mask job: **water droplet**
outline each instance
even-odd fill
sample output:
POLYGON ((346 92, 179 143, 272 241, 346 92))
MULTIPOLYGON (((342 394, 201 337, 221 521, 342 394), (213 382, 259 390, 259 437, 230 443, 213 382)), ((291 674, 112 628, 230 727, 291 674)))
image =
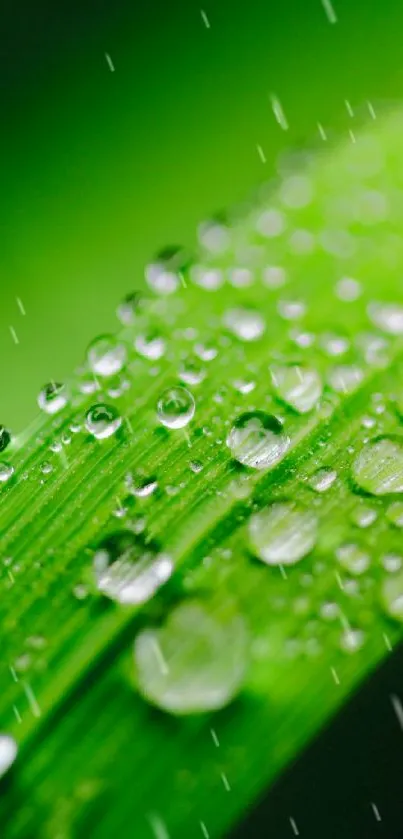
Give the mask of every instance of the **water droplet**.
POLYGON ((349 394, 354 392, 358 388, 364 377, 363 370, 355 365, 340 365, 332 368, 328 374, 328 383, 333 390, 338 393, 349 394))
POLYGON ((145 305, 145 299, 140 292, 132 292, 125 296, 117 308, 117 317, 122 324, 127 326, 135 323, 136 317, 145 305))
POLYGON ((263 237, 270 238, 276 238, 282 234, 286 226, 285 216, 279 210, 273 209, 269 209, 262 212, 256 219, 256 229, 263 237))
POLYGON ((283 319, 292 321, 301 319, 305 315, 306 311, 306 305, 302 301, 294 300, 280 300, 278 303, 278 311, 280 315, 283 319))
POLYGON ((388 363, 389 353, 389 343, 384 337, 371 333, 361 333, 357 338, 356 344, 363 354, 366 363, 373 367, 383 367, 388 363))
POLYGON ((283 501, 274 503, 252 516, 248 524, 249 541, 253 551, 259 559, 270 565, 293 565, 311 552, 316 543, 318 522, 315 513, 311 510, 293 501, 283 501))
POLYGON ((200 244, 208 251, 216 255, 220 255, 224 253, 228 250, 230 243, 230 231, 226 224, 219 220, 213 219, 202 223, 198 229, 198 236, 200 244))
POLYGON ((230 450, 233 458, 242 464, 258 470, 268 469, 280 461, 290 446, 290 438, 284 433, 282 423, 274 416, 261 411, 253 411, 241 414, 235 421, 227 438, 226 443, 230 450))
POLYGON ((357 485, 365 491, 373 495, 382 495, 403 492, 403 440, 398 437, 382 436, 371 441, 365 445, 354 461, 352 467, 352 476, 357 485))
POLYGON ((382 555, 381 562, 385 570, 390 573, 394 573, 400 570, 402 566, 402 556, 392 553, 382 555))
POLYGON ((300 209, 306 206, 311 202, 313 194, 313 189, 311 181, 306 176, 300 175, 292 175, 284 180, 280 187, 280 200, 288 207, 294 209, 300 209))
POLYGON ((0 482, 4 483, 8 481, 12 476, 14 472, 14 467, 7 462, 3 461, 4 462, 0 462, 0 482))
POLYGON ((0 734, 0 778, 4 776, 14 762, 17 756, 18 748, 16 742, 12 736, 7 734, 0 734))
POLYGON ((7 448, 10 443, 11 440, 11 436, 8 430, 2 425, 0 425, 0 452, 2 452, 7 448))
POLYGON ((189 463, 191 471, 197 474, 201 472, 203 468, 203 464, 199 461, 194 460, 189 463))
POLYGON ((65 385, 54 382, 50 382, 42 388, 38 396, 38 404, 41 409, 48 414, 52 415, 62 410, 66 406, 68 399, 67 391, 65 385))
POLYGON ((268 266, 263 269, 262 278, 264 285, 271 289, 277 289, 285 285, 287 281, 287 277, 286 272, 284 268, 280 266, 268 266))
POLYGON ((248 657, 248 640, 244 621, 241 615, 228 612, 209 611, 205 603, 190 601, 179 605, 170 614, 163 627, 144 629, 137 635, 134 646, 134 656, 139 690, 146 700, 171 714, 182 715, 218 710, 229 704, 239 692, 244 681, 248 657))
POLYGON ((86 414, 86 418, 85 425, 88 432, 98 439, 106 439, 115 433, 121 425, 122 420, 115 407, 101 403, 97 403, 89 408, 86 414))
POLYGON ((388 616, 397 620, 398 621, 403 622, 403 571, 399 572, 399 573, 389 576, 383 581, 381 589, 381 602, 388 616))
POLYGON ((240 393, 244 395, 251 393, 256 387, 256 382, 252 380, 242 379, 234 379, 231 383, 235 390, 240 393))
POLYGON ((109 598, 123 605, 135 605, 147 602, 156 592, 171 576, 173 572, 173 562, 166 554, 160 553, 129 530, 121 530, 109 536, 101 542, 94 553, 93 564, 97 590, 109 598))
POLYGON ((158 360, 165 354, 166 348, 166 343, 164 338, 154 331, 147 332, 149 333, 139 335, 136 337, 134 345, 138 353, 144 357, 151 360, 158 360))
POLYGON ((339 547, 336 551, 336 556, 341 566, 352 575, 361 575, 369 568, 370 562, 370 555, 362 549, 359 545, 353 543, 349 543, 339 547))
POLYGON ((332 357, 340 356, 346 353, 350 347, 350 343, 347 337, 340 335, 336 333, 328 332, 321 337, 320 343, 321 347, 326 354, 332 357))
POLYGON ((41 464, 40 469, 40 471, 45 475, 50 474, 53 470, 53 466, 49 461, 45 461, 41 464))
POLYGON ((103 335, 96 338, 89 346, 87 352, 88 363, 93 373, 103 377, 109 377, 119 372, 125 364, 127 355, 125 346, 119 342, 115 336, 111 335, 103 335))
POLYGON ((190 276, 193 283, 208 291, 215 291, 223 285, 224 281, 224 277, 223 273, 220 269, 198 265, 194 265, 190 270, 190 276))
POLYGON ((308 482, 310 487, 316 492, 323 493, 330 489, 337 477, 337 472, 329 467, 321 467, 310 477, 308 482))
POLYGON ((363 646, 365 638, 364 632, 359 629, 347 628, 343 633, 340 639, 340 646, 343 651, 347 653, 352 654, 359 650, 363 646))
POLYGON ((307 367, 291 364, 289 365, 272 365, 270 369, 276 396, 294 410, 301 414, 309 412, 317 405, 322 393, 322 384, 321 379, 316 370, 307 367))
POLYGON ((179 386, 170 388, 164 391, 158 402, 157 409, 157 415, 160 422, 165 426, 171 429, 179 429, 185 427, 193 418, 195 411, 195 401, 191 393, 185 387, 179 386))
POLYGON ((367 309, 369 317, 374 325, 386 333, 393 335, 399 335, 403 334, 403 306, 395 303, 384 303, 374 302, 369 304, 367 309))
POLYGON ((386 513, 386 517, 395 527, 399 528, 403 528, 403 501, 396 501, 391 504, 387 509, 386 513))
POLYGON ((242 288, 247 287, 253 284, 254 278, 254 274, 249 268, 236 267, 228 269, 228 278, 230 285, 236 288, 242 288))
POLYGON ((130 493, 139 498, 143 498, 151 496, 156 490, 158 486, 158 480, 154 477, 147 477, 137 474, 128 474, 126 477, 126 485, 130 493))
POLYGON ((344 277, 339 280, 336 286, 336 296, 341 300, 346 302, 350 302, 354 301, 360 297, 362 293, 362 289, 360 283, 356 280, 352 278, 348 277, 344 277))
POLYGON ((195 345, 194 350, 195 354, 202 360, 206 362, 209 362, 215 359, 218 353, 218 351, 216 347, 198 343, 195 345))
POLYGON ((198 385, 203 381, 206 375, 206 370, 202 367, 197 359, 191 358, 187 358, 182 365, 179 372, 179 378, 188 385, 198 385))
POLYGON ((260 313, 254 309, 242 308, 235 308, 227 310, 225 314, 223 320, 225 326, 240 340, 248 342, 257 340, 262 336, 265 330, 266 326, 264 319, 260 313))
POLYGON ((371 507, 359 505, 353 510, 351 514, 351 521, 357 526, 363 529, 367 528, 372 525, 377 518, 377 511, 371 507))
POLYGON ((166 248, 158 254, 156 260, 146 267, 146 280, 150 288, 159 295, 169 295, 176 291, 182 280, 182 271, 186 268, 189 261, 189 257, 186 251, 182 248, 175 246, 171 246, 166 248))

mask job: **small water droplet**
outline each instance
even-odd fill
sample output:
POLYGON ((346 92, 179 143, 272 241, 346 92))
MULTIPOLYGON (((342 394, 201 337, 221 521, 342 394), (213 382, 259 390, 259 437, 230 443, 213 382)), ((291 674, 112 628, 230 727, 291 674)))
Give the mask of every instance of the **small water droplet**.
POLYGON ((258 340, 264 333, 266 326, 264 319, 257 310, 245 308, 235 308, 227 310, 225 314, 223 320, 225 326, 240 340, 248 342, 258 340))
POLYGON ((199 225, 198 234, 199 242, 206 250, 215 255, 220 255, 224 253, 228 250, 230 243, 230 231, 226 224, 216 218, 212 220, 206 221, 199 225))
POLYGON ((280 300, 278 303, 278 311, 280 315, 283 319, 292 321, 301 319, 305 315, 306 311, 306 306, 304 302, 296 300, 280 300))
POLYGON ((317 405, 322 393, 322 382, 320 377, 316 370, 299 365, 290 364, 288 365, 272 365, 270 369, 276 396, 294 410, 301 414, 309 412, 317 405))
POLYGON ((197 474, 201 472, 203 468, 203 465, 200 461, 194 460, 189 463, 191 471, 197 474))
POLYGON ((89 408, 86 414, 85 426, 88 432, 98 439, 106 439, 115 433, 121 425, 122 420, 115 407, 107 405, 103 403, 97 403, 89 408))
POLYGON ((10 444, 11 438, 10 432, 2 425, 0 425, 0 452, 3 452, 8 446, 10 444))
POLYGON ((370 507, 366 506, 359 505, 352 511, 351 516, 351 521, 358 527, 363 529, 367 528, 376 521, 378 515, 376 510, 370 507))
POLYGON ((351 302, 357 300, 361 296, 362 292, 361 284, 356 280, 352 278, 348 277, 342 277, 338 282, 336 286, 336 296, 341 300, 347 302, 351 302))
POLYGON ((7 462, 3 461, 4 462, 0 462, 0 482, 5 483, 11 478, 14 473, 14 467, 7 462))
POLYGON ((358 388, 364 377, 364 374, 362 369, 355 365, 340 365, 332 368, 328 374, 328 383, 333 390, 338 393, 349 394, 354 392, 358 388))
POLYGON ((261 411, 253 411, 241 414, 235 421, 227 438, 226 443, 231 452, 233 458, 242 464, 258 470, 267 469, 279 462, 290 446, 290 438, 284 433, 282 423, 274 416, 261 411))
POLYGON ((256 387, 256 382, 252 380, 244 379, 234 379, 231 383, 235 390, 240 393, 244 395, 251 393, 256 387))
POLYGON ((248 658, 248 636, 242 616, 237 613, 209 610, 206 604, 198 601, 188 601, 179 605, 170 613, 165 624, 159 628, 146 628, 137 635, 134 645, 134 657, 139 690, 146 700, 171 714, 184 715, 217 710, 229 704, 239 692, 244 681, 248 658))
POLYGON ((53 464, 48 461, 44 461, 40 466, 40 471, 45 475, 50 474, 53 470, 53 464))
POLYGON ((145 299, 140 292, 133 292, 126 295, 118 306, 116 311, 119 321, 126 326, 132 325, 135 321, 137 316, 144 307, 145 303, 145 299))
POLYGON ((389 505, 386 511, 386 517, 395 527, 399 528, 403 528, 403 501, 396 501, 389 505))
POLYGON ((259 234, 266 238, 275 238, 281 235, 285 229, 286 225, 286 222, 284 214, 278 210, 274 209, 268 209, 259 214, 256 220, 256 229, 259 234))
POLYGON ((18 750, 17 743, 11 735, 5 734, 0 734, 0 778, 2 778, 10 768, 16 759, 18 750))
POLYGON ((386 303, 374 302, 369 304, 367 309, 369 317, 373 324, 386 333, 393 335, 399 335, 403 334, 403 306, 396 303, 386 303))
POLYGON ((87 352, 87 358, 89 366, 94 374, 104 377, 109 377, 119 372, 125 364, 127 355, 125 346, 119 342, 115 336, 111 335, 103 335, 96 338, 89 346, 87 352))
POLYGON ((180 386, 166 389, 158 400, 157 409, 157 415, 160 422, 165 426, 171 429, 179 429, 185 427, 193 418, 195 411, 195 400, 191 393, 184 387, 180 386))
POLYGON ((54 382, 50 382, 42 388, 38 396, 38 404, 41 409, 48 414, 52 415, 57 413, 63 409, 66 405, 68 400, 68 395, 65 385, 54 382))
POLYGON ((400 570, 402 566, 402 556, 392 553, 386 553, 381 558, 381 563, 386 571, 390 573, 394 573, 400 570))
POLYGON ((208 291, 215 291, 223 285, 224 281, 224 277, 223 273, 219 268, 207 267, 200 265, 191 266, 190 273, 191 280, 194 284, 208 291))
POLYGON ((336 550, 336 556, 338 561, 343 568, 351 574, 356 575, 361 575, 369 568, 370 562, 370 555, 358 545, 353 543, 349 543, 341 546, 336 550))
POLYGON ((97 590, 109 598, 123 605, 134 605, 147 602, 155 593, 171 576, 173 572, 173 562, 166 554, 160 553, 129 530, 121 530, 109 536, 101 542, 94 553, 93 564, 97 590))
POLYGON ((389 576, 383 581, 381 589, 381 602, 388 616, 398 621, 403 622, 403 571, 396 574, 389 576))
POLYGON ((163 337, 153 330, 146 333, 138 335, 135 340, 134 346, 138 353, 144 357, 151 360, 158 360, 165 354, 166 348, 166 343, 163 337))
POLYGON ((126 477, 126 484, 128 491, 137 497, 142 498, 151 496, 156 490, 158 486, 158 480, 154 477, 147 477, 142 475, 129 473, 126 477))
POLYGON ((320 467, 309 479, 308 484, 313 490, 319 493, 324 493, 333 485, 337 477, 337 471, 328 467, 320 467))
POLYGON ((206 370, 202 367, 197 359, 189 357, 183 363, 179 371, 179 377, 185 384, 192 385, 197 385, 201 383, 206 376, 206 370))
POLYGON ((145 273, 147 282, 150 288, 156 293, 160 295, 169 295, 176 291, 182 281, 182 271, 187 267, 189 260, 189 256, 185 250, 177 246, 171 246, 166 248, 158 254, 155 261, 147 266, 145 273))
POLYGON ((345 336, 336 333, 328 332, 320 338, 320 345, 323 350, 328 356, 333 357, 344 355, 349 350, 350 344, 349 339, 345 336))
POLYGON ((252 516, 248 525, 249 541, 253 551, 259 559, 270 565, 293 565, 311 552, 316 543, 318 523, 315 513, 311 510, 293 501, 283 501, 274 503, 252 516))
POLYGON ((281 266, 276 266, 273 265, 264 267, 262 274, 262 280, 265 286, 271 289, 277 289, 283 287, 287 281, 287 277, 285 269, 281 266))
POLYGON ((352 467, 352 475, 355 482, 361 489, 373 495, 382 495, 403 492, 403 441, 400 437, 382 436, 371 441, 363 447, 361 451, 354 461, 352 467))
POLYGON ((340 639, 340 646, 343 651, 347 653, 352 654, 361 649, 364 643, 365 637, 364 632, 359 629, 347 628, 343 633, 340 639))

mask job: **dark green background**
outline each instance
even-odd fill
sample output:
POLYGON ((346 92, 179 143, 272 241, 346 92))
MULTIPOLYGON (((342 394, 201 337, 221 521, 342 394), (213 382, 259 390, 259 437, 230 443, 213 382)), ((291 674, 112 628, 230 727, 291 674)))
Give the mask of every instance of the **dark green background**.
POLYGON ((35 416, 37 391, 48 379, 64 379, 81 359, 87 342, 97 333, 113 328, 115 305, 124 292, 143 283, 143 264, 161 246, 174 242, 193 243, 196 224, 201 218, 242 198, 258 181, 271 174, 280 147, 317 142, 317 121, 341 135, 349 128, 344 99, 363 109, 368 99, 374 103, 400 99, 403 89, 403 63, 401 59, 402 4, 397 0, 333 0, 339 22, 331 26, 319 0, 200 0, 212 27, 206 29, 196 0, 136 3, 132 1, 35 3, 29 2, 3 4, 1 80, 2 126, 0 145, 2 174, 1 241, 0 419, 18 431, 35 416), (272 115, 270 92, 280 97, 289 122, 289 132, 283 132, 272 115), (116 70, 110 73, 104 53, 110 53, 116 70), (15 297, 22 299, 27 315, 21 316, 15 297), (267 164, 258 157, 257 143, 265 150, 267 164), (14 345, 9 326, 15 328, 20 344, 14 345))

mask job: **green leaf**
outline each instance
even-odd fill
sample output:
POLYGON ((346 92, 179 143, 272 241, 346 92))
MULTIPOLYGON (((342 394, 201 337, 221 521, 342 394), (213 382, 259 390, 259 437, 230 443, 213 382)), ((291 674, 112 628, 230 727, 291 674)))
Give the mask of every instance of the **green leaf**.
POLYGON ((396 642, 402 617, 401 533, 403 476, 402 389, 403 384, 401 276, 403 265, 402 116, 387 117, 339 147, 279 164, 278 182, 263 189, 229 217, 201 225, 196 256, 169 248, 146 269, 151 299, 136 295, 118 307, 123 326, 117 338, 103 336, 91 345, 86 362, 64 389, 52 381, 40 395, 43 413, 28 431, 4 447, 0 504, 3 650, 0 672, 2 729, 17 740, 19 752, 0 803, 3 839, 88 836, 107 839, 119 831, 141 838, 221 836, 396 642))

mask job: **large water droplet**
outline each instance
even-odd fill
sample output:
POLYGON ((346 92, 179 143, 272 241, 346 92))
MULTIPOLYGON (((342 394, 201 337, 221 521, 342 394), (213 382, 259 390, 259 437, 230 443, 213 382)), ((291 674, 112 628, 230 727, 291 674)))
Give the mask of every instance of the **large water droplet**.
POLYGON ((146 629, 139 633, 134 643, 134 655, 139 690, 149 702, 172 714, 183 715, 218 710, 231 702, 241 689, 245 676, 247 664, 247 634, 243 618, 238 614, 209 611, 205 603, 190 601, 179 605, 172 611, 163 627, 146 629))
POLYGON ((368 305, 368 315, 373 323, 384 332, 394 335, 399 335, 403 334, 403 306, 395 303, 383 303, 373 302, 368 305))
POLYGON ((18 749, 16 742, 12 736, 7 734, 0 734, 0 778, 3 777, 15 761, 17 755, 18 749))
POLYGON ((316 370, 307 367, 291 364, 289 365, 272 365, 270 369, 274 388, 277 397, 294 410, 301 414, 309 412, 317 405, 322 393, 322 382, 320 377, 316 370))
POLYGON ((274 503, 252 516, 249 522, 248 529, 250 545, 257 557, 269 565, 291 565, 297 562, 311 552, 315 545, 317 538, 317 517, 313 511, 293 501, 282 501, 274 503))
POLYGON ((146 603, 155 593, 170 577, 173 571, 173 564, 171 558, 149 545, 129 530, 121 530, 104 539, 96 549, 93 560, 93 566, 97 590, 109 598, 123 605, 133 605, 146 603))
POLYGON ((357 485, 365 491, 373 495, 382 495, 403 492, 403 439, 398 437, 382 436, 371 441, 365 445, 354 461, 352 467, 352 476, 357 485))
POLYGON ((0 425, 0 452, 3 452, 8 446, 10 442, 11 438, 11 436, 8 430, 2 425, 0 425))
POLYGON ((108 377, 118 373, 123 367, 126 361, 127 354, 125 346, 119 342, 115 336, 111 335, 103 335, 96 338, 89 346, 87 352, 87 357, 90 368, 97 375, 108 377))
POLYGON ((278 463, 289 448, 290 438, 284 433, 282 423, 274 416, 261 411, 253 411, 241 414, 235 421, 227 438, 226 443, 234 459, 246 466, 260 470, 267 469, 278 463))
POLYGON ((381 602, 388 616, 392 617, 398 621, 403 622, 403 571, 389 576, 383 581, 381 589, 381 602))
POLYGON ((194 415, 195 411, 195 401, 191 393, 184 387, 178 386, 166 389, 158 400, 157 409, 157 415, 160 422, 165 426, 171 429, 179 429, 184 427, 190 422, 194 415))
POLYGON ((115 433, 121 425, 122 420, 115 407, 101 403, 97 403, 89 408, 86 414, 86 419, 85 424, 88 432, 98 439, 106 439, 115 433))
POLYGON ((67 391, 65 385, 54 382, 50 382, 43 387, 38 396, 38 404, 41 409, 48 414, 54 415, 63 409, 66 406, 68 399, 67 391))
POLYGON ((260 338, 264 333, 266 326, 264 319, 258 311, 246 308, 235 308, 227 310, 224 316, 224 325, 239 339, 247 342, 254 341, 260 338))

